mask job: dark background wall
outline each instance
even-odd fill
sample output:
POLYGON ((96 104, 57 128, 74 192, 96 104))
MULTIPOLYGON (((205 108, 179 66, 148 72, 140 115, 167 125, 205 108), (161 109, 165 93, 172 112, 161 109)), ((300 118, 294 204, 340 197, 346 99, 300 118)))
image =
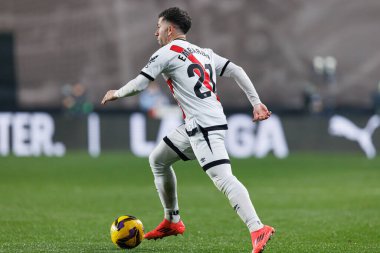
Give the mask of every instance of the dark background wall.
MULTIPOLYGON (((2 84, 0 91, 3 97, 11 85, 17 90, 18 107, 22 109, 39 108, 60 108, 62 104, 62 88, 67 84, 81 84, 87 89, 86 98, 98 108, 99 100, 107 89, 119 87, 136 76, 158 46, 153 35, 158 13, 168 7, 176 5, 186 9, 193 18, 193 26, 188 39, 203 47, 209 47, 244 67, 253 80, 263 100, 273 108, 288 110, 299 110, 305 106, 305 90, 317 93, 327 105, 332 98, 334 106, 369 109, 373 108, 373 97, 380 79, 380 15, 380 2, 376 0, 323 0, 319 1, 305 0, 268 1, 228 0, 160 1, 140 0, 81 0, 51 1, 1 0, 0 5, 0 32, 13 33, 17 83, 14 87, 11 80, 6 87, 2 84), (313 59, 317 56, 331 56, 337 61, 332 81, 326 80, 317 75, 313 69, 313 59)), ((244 108, 249 106, 248 102, 242 94, 235 84, 222 78, 218 85, 223 104, 229 108, 244 108)), ((109 108, 137 108, 137 96, 114 104, 109 108)), ((167 87, 162 80, 157 80, 166 93, 167 87)))
POLYGON ((0 110, 11 110, 17 106, 17 89, 15 64, 14 51, 14 41, 12 33, 0 33, 0 92, 0 110))

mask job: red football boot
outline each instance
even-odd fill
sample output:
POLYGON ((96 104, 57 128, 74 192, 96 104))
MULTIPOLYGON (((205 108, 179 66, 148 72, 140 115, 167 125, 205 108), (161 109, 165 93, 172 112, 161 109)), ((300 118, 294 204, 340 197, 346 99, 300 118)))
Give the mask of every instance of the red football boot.
POLYGON ((275 229, 269 226, 265 225, 264 226, 264 227, 258 230, 251 233, 251 236, 253 248, 252 253, 262 253, 267 243, 271 238, 271 236, 275 233, 275 229))
POLYGON ((149 232, 144 235, 144 238, 149 240, 154 239, 161 239, 165 237, 174 235, 183 234, 185 230, 185 226, 181 220, 177 223, 173 223, 169 221, 165 218, 155 229, 149 232))

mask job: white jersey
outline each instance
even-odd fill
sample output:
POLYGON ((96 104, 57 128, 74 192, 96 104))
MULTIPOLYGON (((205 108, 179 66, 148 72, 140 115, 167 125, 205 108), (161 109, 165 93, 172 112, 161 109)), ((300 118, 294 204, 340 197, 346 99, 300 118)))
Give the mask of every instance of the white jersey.
POLYGON ((216 54, 210 49, 201 48, 184 40, 176 39, 158 50, 153 54, 148 63, 142 70, 140 74, 152 81, 160 74, 162 74, 179 106, 182 109, 187 129, 190 130, 200 125, 202 127, 207 127, 227 124, 226 118, 223 109, 216 92, 216 75, 222 76, 223 73, 230 61, 216 54))

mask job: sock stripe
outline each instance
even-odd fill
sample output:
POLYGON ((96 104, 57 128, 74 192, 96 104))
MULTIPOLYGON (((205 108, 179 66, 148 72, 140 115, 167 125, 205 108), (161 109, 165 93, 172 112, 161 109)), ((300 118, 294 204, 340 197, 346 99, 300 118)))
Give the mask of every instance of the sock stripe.
POLYGON ((174 211, 169 211, 168 214, 171 215, 179 215, 179 210, 172 210, 174 211))
POLYGON ((221 160, 217 160, 209 163, 203 166, 203 170, 206 171, 211 168, 218 165, 225 164, 231 164, 230 160, 228 159, 219 159, 221 160))

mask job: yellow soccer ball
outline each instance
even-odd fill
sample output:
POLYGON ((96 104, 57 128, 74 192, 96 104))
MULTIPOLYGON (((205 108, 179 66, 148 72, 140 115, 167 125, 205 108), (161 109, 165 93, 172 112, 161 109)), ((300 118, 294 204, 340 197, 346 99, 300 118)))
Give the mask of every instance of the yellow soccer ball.
POLYGON ((135 217, 130 215, 125 215, 117 218, 111 225, 110 233, 112 242, 119 247, 125 249, 131 249, 137 247, 141 242, 144 238, 144 229, 143 225, 141 221, 135 217))

